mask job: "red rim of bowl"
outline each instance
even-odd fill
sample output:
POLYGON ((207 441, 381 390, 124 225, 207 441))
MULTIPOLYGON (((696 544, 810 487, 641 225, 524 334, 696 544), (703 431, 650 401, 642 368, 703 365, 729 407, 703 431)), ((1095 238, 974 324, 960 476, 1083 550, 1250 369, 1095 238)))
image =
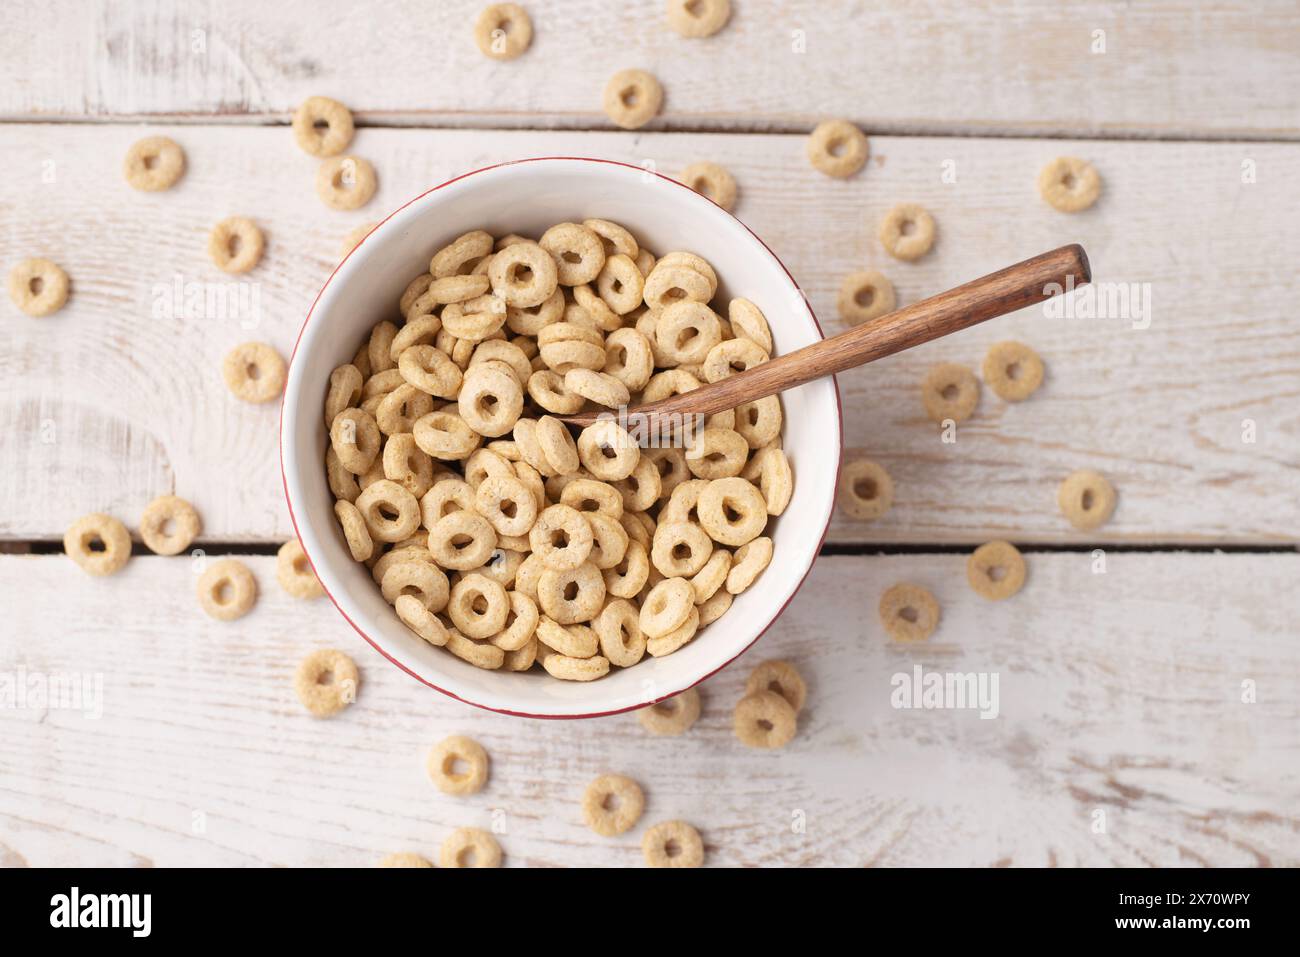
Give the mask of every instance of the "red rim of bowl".
MULTIPOLYGON (((610 716, 642 709, 672 697, 698 685, 727 667, 752 647, 776 622, 803 587, 819 555, 826 538, 834 512, 834 496, 832 492, 832 505, 812 558, 789 597, 745 647, 717 667, 684 687, 638 704, 612 710, 578 714, 541 714, 497 708, 464 698, 425 679, 377 644, 343 609, 336 598, 322 582, 322 588, 339 613, 362 639, 388 661, 424 685, 453 699, 484 710, 511 716, 552 720, 572 720, 610 716)), ((308 324, 323 293, 347 259, 368 239, 369 235, 398 213, 432 193, 468 177, 499 168, 527 163, 559 160, 597 163, 622 167, 653 175, 680 188, 690 190, 688 186, 655 171, 619 161, 582 156, 545 156, 527 158, 494 164, 459 175, 427 190, 398 207, 373 228, 339 263, 318 292, 299 331, 289 363, 291 367, 308 324)), ((819 335, 824 336, 819 320, 798 283, 780 258, 753 230, 728 211, 723 210, 763 246, 781 268, 805 302, 819 335)), ((298 541, 302 543, 285 473, 284 397, 282 397, 280 416, 280 459, 282 483, 287 507, 298 541)), ((842 403, 837 380, 832 376, 832 389, 835 396, 838 446, 842 451, 843 441, 842 403)), ((840 460, 837 456, 834 487, 838 486, 840 460)), ((303 544, 305 554, 315 573, 315 563, 303 544)))

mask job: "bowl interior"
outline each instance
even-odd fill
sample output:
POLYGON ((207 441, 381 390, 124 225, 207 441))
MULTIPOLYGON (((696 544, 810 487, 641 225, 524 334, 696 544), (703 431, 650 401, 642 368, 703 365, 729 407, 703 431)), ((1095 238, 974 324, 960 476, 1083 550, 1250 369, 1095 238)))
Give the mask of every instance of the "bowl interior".
POLYGON ((751 589, 739 596, 725 615, 679 651, 588 683, 562 682, 540 673, 485 672, 425 643, 401 624, 364 566, 352 561, 334 517, 323 461, 328 439, 321 408, 331 370, 349 361, 375 322, 398 318, 396 302, 409 280, 426 269, 433 253, 460 234, 479 227, 498 235, 513 232, 535 237, 553 223, 601 217, 622 223, 656 255, 683 248, 700 254, 714 266, 719 278, 718 302, 742 295, 760 306, 770 324, 777 353, 788 353, 822 337, 805 299, 776 257, 737 220, 688 188, 644 170, 611 162, 576 159, 545 159, 508 164, 467 175, 428 192, 393 214, 354 250, 327 283, 309 315, 292 359, 286 392, 281 437, 286 489, 294 522, 316 572, 339 609, 376 648, 422 681, 473 704, 508 712, 542 716, 595 715, 636 707, 688 688, 737 656, 765 630, 792 596, 814 560, 832 508, 840 451, 839 405, 833 380, 820 380, 784 394, 784 445, 796 477, 788 510, 768 527, 776 548, 771 565, 751 589))

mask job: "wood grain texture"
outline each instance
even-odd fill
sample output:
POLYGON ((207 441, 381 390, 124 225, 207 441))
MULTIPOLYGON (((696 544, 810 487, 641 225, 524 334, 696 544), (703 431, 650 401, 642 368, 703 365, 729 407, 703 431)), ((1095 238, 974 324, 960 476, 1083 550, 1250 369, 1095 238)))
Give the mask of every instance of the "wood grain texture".
POLYGON ((645 825, 679 816, 699 826, 714 865, 1296 865, 1300 860, 1295 798, 1300 789, 1300 647, 1294 639, 1300 555, 1114 554, 1100 575, 1086 554, 1030 554, 1026 590, 1006 603, 985 603, 965 585, 963 555, 824 558, 786 614, 753 650, 703 686, 703 718, 685 738, 651 739, 631 714, 576 724, 508 718, 461 705, 419 685, 361 642, 327 601, 297 602, 278 590, 271 557, 247 558, 263 592, 253 613, 236 623, 211 622, 197 608, 191 559, 135 558, 115 579, 89 580, 63 556, 0 556, 0 586, 10 627, 0 632, 0 675, 25 673, 29 682, 74 673, 102 675, 102 718, 59 707, 0 708, 0 862, 33 865, 371 865, 386 853, 404 849, 430 855, 455 826, 498 827, 508 865, 641 865, 639 840, 645 825), (797 739, 781 753, 746 750, 731 735, 731 712, 752 666, 776 655, 796 661, 811 689, 797 739), (971 710, 899 710, 891 706, 892 676, 927 670, 999 675, 999 718, 983 721, 971 710), (312 720, 295 699, 290 682, 296 661, 315 647, 339 647, 356 658, 363 672, 357 704, 333 720, 312 720), (617 839, 601 839, 583 827, 577 802, 587 781, 608 770, 628 774, 643 783, 649 800, 642 826, 617 839), (940 629, 924 646, 893 646, 881 634, 874 606, 883 589, 902 579, 932 588, 943 608, 940 629), (443 796, 428 782, 422 764, 431 745, 452 732, 474 736, 492 755, 486 790, 468 799, 443 796), (1242 702, 1245 681, 1255 682, 1256 703, 1242 702), (1092 830, 1100 810, 1106 833, 1092 830))
POLYGON ((810 129, 821 118, 843 115, 874 132, 1063 135, 1300 137, 1300 21, 1287 0, 1190 0, 1128 5, 1076 0, 1029 0, 1009 9, 994 0, 824 4, 811 0, 736 0, 728 27, 709 40, 686 41, 667 28, 662 0, 526 4, 535 26, 533 47, 517 61, 497 64, 477 51, 471 29, 483 2, 296 2, 140 0, 129 4, 67 0, 19 0, 6 5, 7 30, 0 32, 0 117, 12 119, 154 117, 251 119, 281 123, 306 96, 325 93, 349 103, 365 122, 388 124, 609 127, 599 105, 604 82, 617 70, 633 66, 653 70, 665 84, 667 102, 655 128, 778 130, 810 129), (1094 51, 1103 31, 1105 53, 1094 51))
POLYGON ((186 147, 190 171, 171 193, 136 194, 121 180, 120 161, 141 129, 13 125, 0 143, 0 205, 10 212, 0 230, 0 262, 41 254, 63 264, 73 279, 72 299, 59 315, 35 321, 0 303, 0 468, 0 538, 55 540, 79 514, 104 509, 133 523, 152 495, 173 491, 197 503, 208 541, 275 542, 291 535, 279 478, 276 407, 237 403, 223 386, 218 369, 225 351, 248 338, 269 341, 286 355, 346 233, 454 174, 519 156, 572 153, 650 164, 670 174, 705 156, 731 168, 741 185, 738 215, 771 245, 805 289, 828 334, 844 330, 833 307, 841 277, 852 269, 882 268, 907 304, 1063 242, 1079 241, 1089 250, 1097 289, 1134 285, 1148 309, 1144 318, 1051 318, 1033 308, 841 375, 846 454, 878 458, 896 480, 895 507, 882 521, 865 525, 837 516, 830 538, 842 542, 975 542, 995 537, 1031 542, 1190 542, 1286 544, 1300 540, 1300 413, 1300 329, 1292 317, 1300 286, 1293 264, 1300 228, 1290 211, 1300 206, 1299 147, 1279 144, 1089 143, 876 137, 869 169, 850 181, 831 181, 807 166, 801 137, 776 135, 640 134, 362 130, 354 147, 379 169, 380 192, 367 207, 349 214, 327 210, 313 194, 314 161, 298 152, 287 129, 165 128, 186 147), (1047 381, 1027 403, 1007 404, 985 389, 979 408, 947 444, 921 408, 919 383, 932 362, 957 361, 977 369, 989 344, 1009 337, 1028 342, 1047 362, 1047 381), (1056 484, 1076 468, 1098 468, 1118 486, 1120 504, 1111 524, 1088 536, 1070 530, 1055 508, 1056 484), (1094 209, 1074 216, 1056 213, 1036 196, 1035 176, 1047 159, 1074 152, 1095 162, 1106 183, 1094 209), (205 237, 215 221, 234 213, 254 216, 267 233, 267 256, 247 277, 227 277, 208 262, 205 237), (903 199, 927 206, 939 223, 936 249, 914 265, 890 260, 874 236, 880 216, 903 199), (176 279, 219 291, 236 278, 257 298, 257 312, 213 308, 167 317, 176 279), (1243 162, 1256 171, 1257 182, 1242 183, 1243 162))

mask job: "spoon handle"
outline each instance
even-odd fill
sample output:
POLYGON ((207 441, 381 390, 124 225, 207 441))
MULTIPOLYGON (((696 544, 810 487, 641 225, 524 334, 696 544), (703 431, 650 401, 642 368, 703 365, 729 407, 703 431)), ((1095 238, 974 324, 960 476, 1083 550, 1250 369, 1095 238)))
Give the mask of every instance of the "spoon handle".
MULTIPOLYGON (((910 305, 875 320, 695 390, 636 408, 633 413, 652 415, 720 412, 878 359, 1048 299, 1092 280, 1087 254, 1079 244, 1070 244, 1041 254, 910 305)), ((562 417, 564 421, 577 425, 590 424, 596 417, 593 413, 562 417)))

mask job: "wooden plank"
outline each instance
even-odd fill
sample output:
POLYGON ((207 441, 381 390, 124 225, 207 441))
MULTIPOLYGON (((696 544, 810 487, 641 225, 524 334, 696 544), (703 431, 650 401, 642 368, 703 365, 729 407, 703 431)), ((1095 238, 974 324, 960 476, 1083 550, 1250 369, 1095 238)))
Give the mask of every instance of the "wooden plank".
POLYGON ((710 864, 724 865, 1293 865, 1300 862, 1295 796, 1300 785, 1300 645, 1294 640, 1300 555, 1114 554, 1100 575, 1087 554, 1030 554, 1027 589, 1007 603, 985 603, 965 585, 962 555, 824 558, 781 622, 742 660, 706 683, 703 718, 685 738, 650 739, 630 715, 581 723, 529 721, 479 711, 426 690, 365 646, 324 599, 302 604, 279 592, 270 557, 247 559, 264 592, 252 614, 234 625, 210 621, 197 608, 191 559, 136 558, 115 579, 88 580, 62 556, 0 556, 0 585, 10 626, 0 633, 0 675, 23 675, 31 688, 76 673, 102 676, 101 717, 49 707, 0 708, 0 861, 27 865, 369 865, 395 849, 431 854, 453 826, 498 827, 509 865, 640 865, 640 827, 617 840, 599 839, 580 823, 580 790, 597 774, 615 770, 639 779, 649 795, 645 824, 678 816, 694 822, 705 836, 710 864), (796 661, 811 690, 796 740, 780 754, 743 749, 731 736, 731 711, 752 665, 774 655, 796 661), (306 651, 329 646, 345 649, 363 669, 358 702, 335 720, 316 721, 303 712, 290 687, 294 665, 306 651), (929 672, 998 675, 998 718, 983 721, 973 710, 903 710, 891 706, 895 678, 918 666, 929 672), (884 640, 873 609, 881 590, 904 579, 933 589, 944 611, 939 631, 923 646, 893 646, 884 640), (443 797, 426 779, 422 762, 433 743, 450 733, 470 734, 492 754, 491 782, 479 796, 443 797), (1243 682, 1254 682, 1255 703, 1243 702, 1243 682))
POLYGON ((564 152, 651 163, 670 173, 704 156, 728 165, 742 184, 738 214, 771 244, 805 288, 828 333, 841 329, 833 304, 841 277, 850 270, 877 266, 893 279, 904 304, 1067 241, 1084 243, 1099 281, 1138 285, 1150 292, 1148 319, 1051 318, 1031 309, 841 376, 847 449, 880 459, 896 478, 896 505, 884 520, 869 525, 836 518, 831 539, 842 542, 975 542, 997 536, 1030 542, 1131 542, 1294 543, 1300 535, 1300 418, 1296 414, 1300 335, 1292 313, 1300 288, 1292 260, 1300 229, 1289 212, 1300 204, 1299 147, 1273 144, 1089 143, 876 137, 870 169, 848 182, 831 181, 807 167, 799 136, 363 130, 355 146, 379 168, 380 192, 367 208, 350 214, 326 210, 312 192, 313 161, 295 151, 288 130, 171 127, 189 153, 190 172, 172 193, 135 194, 120 180, 119 161, 140 130, 20 125, 7 128, 0 160, 13 174, 0 180, 0 263, 40 254, 64 263, 74 281, 67 309, 47 320, 27 320, 8 304, 0 332, 0 455, 0 538, 53 541, 78 514, 104 509, 133 522, 152 495, 173 491, 196 501, 208 541, 275 542, 291 535, 278 475, 277 410, 233 401, 219 378, 220 357, 241 340, 264 339, 288 354, 307 308, 335 262, 345 233, 454 174, 508 158, 564 152), (959 361, 977 369, 989 343, 1020 338, 1044 355, 1047 382, 1030 401, 1010 406, 985 390, 979 409, 948 445, 922 412, 918 385, 932 362, 959 361), (221 290, 228 281, 206 258, 206 233, 218 219, 236 213, 254 215, 268 232, 267 257, 246 279, 259 307, 254 322, 234 308, 166 318, 176 280, 221 290), (1106 179, 1105 196, 1094 210, 1073 217, 1054 212, 1036 197, 1034 177, 1046 159, 1073 151, 1093 159, 1106 179), (1088 535, 1071 532, 1055 506, 1055 487, 1067 473, 1087 466, 1111 475, 1121 498, 1113 523, 1088 535), (933 253, 915 265, 889 261, 873 235, 880 216, 897 200, 917 200, 935 212, 940 238, 933 253), (1253 162, 1259 182, 1241 183, 1243 161, 1253 162), (958 181, 939 179, 950 161, 958 181))
POLYGON ((8 5, 7 28, 0 36, 0 118, 18 118, 223 117, 282 123, 300 100, 321 92, 351 104, 365 122, 388 124, 609 127, 599 102, 606 79, 625 66, 652 69, 664 82, 668 98, 658 128, 801 130, 828 116, 847 116, 874 132, 935 132, 1196 137, 1294 137, 1300 134, 1300 26, 1292 3, 1252 0, 1187 0, 1122 6, 1090 0, 1029 0, 1009 8, 995 0, 955 0, 827 5, 810 0, 736 0, 730 25, 710 40, 686 41, 666 27, 663 0, 527 4, 536 31, 533 46, 521 60, 499 64, 479 54, 471 34, 481 3, 264 3, 236 0, 215 6, 194 0, 99 4, 92 10, 75 0, 22 0, 8 5))

